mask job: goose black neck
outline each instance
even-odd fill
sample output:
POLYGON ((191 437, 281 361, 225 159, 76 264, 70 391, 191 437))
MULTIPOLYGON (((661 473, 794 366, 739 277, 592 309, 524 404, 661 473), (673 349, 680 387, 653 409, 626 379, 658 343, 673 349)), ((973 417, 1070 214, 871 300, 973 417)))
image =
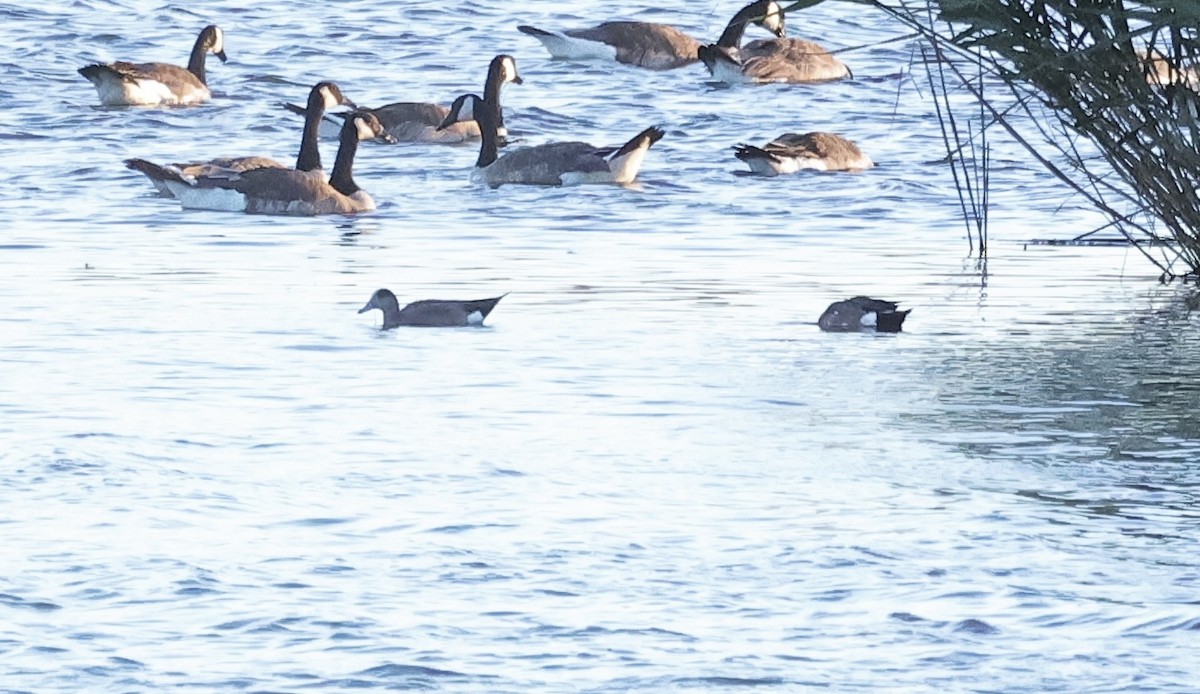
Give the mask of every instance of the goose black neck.
POLYGON ((353 162, 359 142, 359 137, 356 123, 354 118, 348 118, 340 133, 340 142, 335 161, 334 167, 329 180, 330 185, 344 195, 349 196, 361 190, 354 181, 352 175, 353 162))
POLYGON ((763 13, 760 3, 755 3, 740 10, 730 21, 718 40, 717 45, 723 48, 739 48, 748 24, 763 13))
POLYGON ((495 162, 498 157, 499 133, 498 115, 499 107, 488 103, 478 104, 474 114, 476 122, 478 122, 481 134, 481 147, 479 156, 476 163, 476 168, 483 168, 495 162))
POLYGON ((191 52, 188 64, 188 71, 192 73, 201 83, 207 86, 205 69, 206 57, 208 51, 206 43, 206 32, 202 32, 198 37, 191 52))
POLYGON ((312 171, 323 169, 319 149, 319 132, 320 124, 324 116, 324 96, 314 91, 310 96, 307 105, 301 143, 296 165, 296 169, 300 171, 312 171))
POLYGON ((503 115, 500 103, 500 95, 503 84, 502 77, 504 70, 504 64, 498 61, 494 61, 490 67, 485 83, 484 90, 484 101, 495 110, 496 124, 497 130, 504 127, 503 115))

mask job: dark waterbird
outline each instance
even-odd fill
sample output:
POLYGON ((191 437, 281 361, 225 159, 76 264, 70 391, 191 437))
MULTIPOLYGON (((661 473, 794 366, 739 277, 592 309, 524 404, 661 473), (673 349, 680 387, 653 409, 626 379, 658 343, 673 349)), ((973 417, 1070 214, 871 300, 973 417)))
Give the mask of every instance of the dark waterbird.
POLYGON ((819 318, 818 325, 822 331, 839 332, 854 332, 871 329, 877 332, 900 332, 904 321, 911 309, 900 311, 896 302, 871 298, 863 296, 857 296, 850 299, 836 302, 829 306, 819 318))
POLYGON ((468 301, 448 300, 422 300, 411 303, 401 308, 394 293, 384 287, 374 292, 370 299, 357 313, 361 314, 373 309, 382 310, 384 317, 382 329, 386 330, 401 326, 424 327, 455 327, 480 325, 505 295, 492 298, 468 301))

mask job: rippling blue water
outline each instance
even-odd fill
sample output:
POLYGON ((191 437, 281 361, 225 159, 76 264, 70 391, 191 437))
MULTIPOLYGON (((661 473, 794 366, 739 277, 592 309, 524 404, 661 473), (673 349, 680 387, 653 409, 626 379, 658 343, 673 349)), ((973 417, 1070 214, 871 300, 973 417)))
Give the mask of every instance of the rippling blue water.
POLYGON ((1126 249, 1024 248, 1025 239, 1085 232, 1100 222, 1006 143, 997 141, 991 259, 986 284, 969 255, 928 92, 906 77, 913 51, 894 26, 854 5, 825 4, 791 20, 792 32, 841 48, 857 79, 832 85, 724 89, 707 83, 701 66, 668 73, 553 61, 516 23, 572 27, 620 16, 665 21, 714 37, 738 4, 484 3, 335 3, 179 4, 85 2, 0 7, 4 240, 0 244, 0 547, 0 690, 14 692, 424 689, 485 692, 766 691, 1188 691, 1200 677, 1196 663, 1199 341, 1180 289, 1158 285, 1147 262, 1126 249), (294 155, 298 123, 275 104, 302 99, 311 82, 334 78, 358 103, 449 99, 479 87, 495 52, 514 54, 527 83, 505 90, 509 129, 529 143, 571 138, 616 145, 650 123, 667 128, 635 187, 484 189, 467 182, 475 146, 366 146, 355 175, 382 207, 358 218, 289 219, 181 211, 120 163, 128 155, 170 161, 220 154, 294 155), (230 63, 209 68, 216 99, 196 109, 104 110, 74 69, 93 59, 183 60, 198 29, 211 21, 225 28, 230 63), (814 175, 765 180, 736 176, 730 145, 808 129, 834 129, 858 141, 882 166, 863 175, 814 175), (509 292, 484 329, 377 331, 378 317, 354 312, 381 285, 405 298, 473 298, 509 292), (812 322, 828 302, 860 292, 904 300, 914 311, 902 335, 822 335, 812 322))

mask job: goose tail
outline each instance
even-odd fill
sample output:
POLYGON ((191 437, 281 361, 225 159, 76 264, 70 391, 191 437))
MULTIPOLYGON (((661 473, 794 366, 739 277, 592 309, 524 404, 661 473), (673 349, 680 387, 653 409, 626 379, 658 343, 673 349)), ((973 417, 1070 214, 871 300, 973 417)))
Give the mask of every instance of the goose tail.
POLYGON ((125 79, 123 74, 109 65, 99 64, 91 64, 76 70, 79 74, 94 84, 99 85, 112 80, 121 81, 125 79))
POLYGON ((656 126, 652 126, 642 131, 627 142, 618 149, 611 156, 611 160, 617 160, 637 150, 647 149, 664 137, 665 133, 662 129, 656 126))
POLYGON ((193 182, 184 177, 182 173, 171 167, 164 166, 139 158, 125 160, 126 167, 135 171, 139 171, 155 182, 170 181, 191 185, 193 182))
POLYGON ((533 36, 555 36, 552 32, 547 31, 528 25, 518 25, 516 29, 522 33, 533 36))
POLYGON ((612 180, 617 183, 630 183, 636 178, 646 154, 650 147, 664 136, 664 131, 656 126, 652 126, 642 131, 612 153, 606 155, 608 162, 609 168, 613 176, 612 180))
POLYGON ((733 147, 735 156, 737 159, 748 162, 752 160, 761 159, 773 160, 777 158, 765 149, 752 145, 740 143, 733 147))
POLYGON ((714 70, 717 65, 721 63, 725 63, 735 66, 739 66, 740 62, 736 56, 728 50, 714 44, 700 46, 697 52, 698 59, 703 62, 710 72, 714 70))
POLYGON ((280 106, 292 113, 303 117, 307 117, 307 108, 294 104, 286 102, 280 102, 280 106))

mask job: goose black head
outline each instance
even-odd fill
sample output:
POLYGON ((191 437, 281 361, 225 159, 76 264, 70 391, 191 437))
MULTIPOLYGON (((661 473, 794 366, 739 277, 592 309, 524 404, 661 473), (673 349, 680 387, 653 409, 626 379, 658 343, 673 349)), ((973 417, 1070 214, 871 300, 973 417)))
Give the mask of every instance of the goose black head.
POLYGON ((339 114, 345 121, 343 128, 343 134, 348 129, 352 129, 356 132, 358 141, 377 139, 390 144, 394 144, 398 141, 387 131, 372 111, 364 109, 360 109, 339 114))
POLYGON ((228 61, 224 49, 223 31, 216 25, 208 25, 201 31, 201 40, 207 51, 216 55, 223 63, 228 61))
POLYGON ((501 54, 494 57, 489 66, 489 81, 493 81, 493 77, 498 84, 512 83, 517 84, 523 84, 523 80, 518 72, 515 60, 511 55, 501 54))
POLYGON ((782 8, 776 0, 768 0, 762 4, 763 6, 763 18, 754 22, 771 32, 777 37, 784 38, 786 29, 785 14, 783 13, 782 8))
POLYGON ((308 103, 309 108, 315 107, 321 110, 327 110, 337 106, 344 106, 354 109, 359 108, 353 101, 345 97, 336 83, 329 81, 323 81, 314 85, 310 91, 308 103))

